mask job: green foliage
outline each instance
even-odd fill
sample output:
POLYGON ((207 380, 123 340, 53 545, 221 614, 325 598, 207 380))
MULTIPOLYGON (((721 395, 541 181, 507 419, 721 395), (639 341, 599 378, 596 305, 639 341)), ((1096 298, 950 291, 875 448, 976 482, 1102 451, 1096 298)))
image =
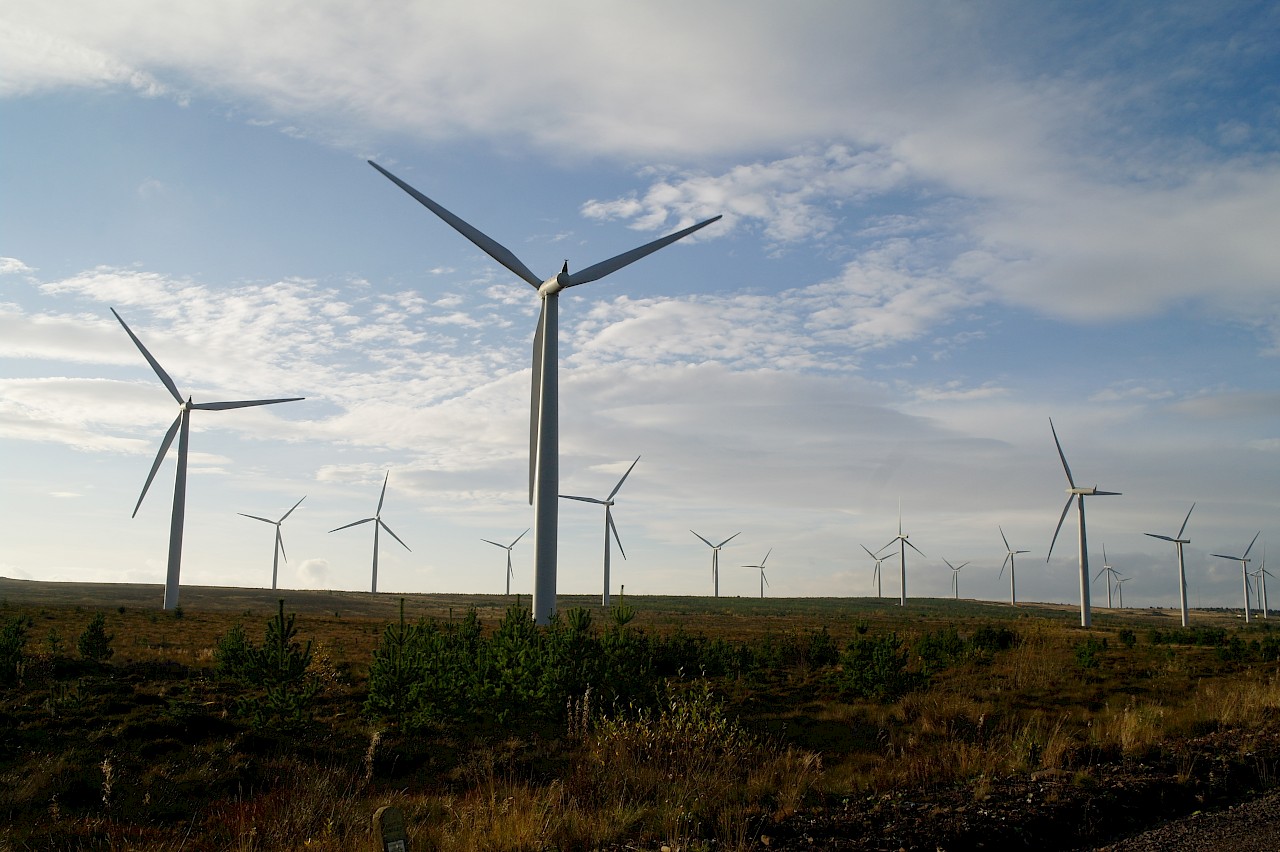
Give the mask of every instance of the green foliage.
POLYGON ((1119 631, 1117 637, 1122 646, 1127 649, 1133 649, 1137 643, 1137 638, 1134 631, 1126 628, 1119 631))
POLYGON ((309 673, 312 657, 311 641, 304 646, 297 640, 296 614, 284 615, 284 599, 280 599, 277 616, 267 622, 263 642, 258 646, 246 640, 243 628, 237 625, 225 636, 219 638, 215 654, 220 674, 240 680, 256 688, 255 694, 236 703, 237 712, 248 719, 254 728, 288 731, 303 727, 313 719, 314 701, 320 690, 320 685, 309 673))
POLYGON ((1099 640, 1096 636, 1091 635, 1083 641, 1076 644, 1074 650, 1076 663, 1082 670, 1092 670, 1098 668, 1101 655, 1107 648, 1107 642, 1106 638, 1099 640))
POLYGON ((1188 627, 1190 628, 1152 629, 1147 632, 1148 641, 1153 645, 1168 644, 1191 645, 1210 647, 1217 647, 1227 644, 1227 632, 1224 628, 1216 627, 1188 627))
POLYGON ((888 702, 895 700, 910 692, 924 687, 928 680, 924 674, 908 670, 909 654, 902 648, 903 643, 895 633, 881 636, 861 636, 852 641, 841 658, 841 668, 834 678, 837 689, 843 695, 888 702))
POLYGON ((31 618, 18 616, 6 620, 0 630, 0 685, 14 685, 20 680, 28 629, 32 626, 31 618))
POLYGON ((105 663, 114 653, 111 644, 115 634, 108 634, 105 629, 105 615, 99 611, 78 638, 77 647, 80 655, 84 660, 95 663, 105 663))

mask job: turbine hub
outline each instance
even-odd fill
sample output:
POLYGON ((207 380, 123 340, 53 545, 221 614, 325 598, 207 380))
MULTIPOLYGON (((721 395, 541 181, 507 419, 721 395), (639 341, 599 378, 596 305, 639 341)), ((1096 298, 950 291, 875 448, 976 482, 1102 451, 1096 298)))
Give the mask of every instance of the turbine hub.
POLYGON ((540 295, 544 297, 557 294, 568 285, 569 279, 566 262, 565 269, 543 282, 538 291, 540 295))

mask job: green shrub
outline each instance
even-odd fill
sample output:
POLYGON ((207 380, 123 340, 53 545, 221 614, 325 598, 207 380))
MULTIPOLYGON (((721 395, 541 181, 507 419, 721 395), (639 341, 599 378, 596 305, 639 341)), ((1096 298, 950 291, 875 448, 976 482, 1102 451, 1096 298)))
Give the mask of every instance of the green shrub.
POLYGON ((29 618, 18 616, 6 621, 0 629, 0 685, 12 685, 17 683, 21 676, 25 645, 27 640, 27 631, 33 624, 29 618))
POLYGON ((903 642, 894 634, 884 636, 860 637, 852 641, 841 658, 841 671, 836 675, 835 682, 838 691, 843 695, 889 702, 926 685, 928 679, 921 673, 908 671, 908 653, 902 648, 903 642))
POLYGON ((108 634, 105 629, 105 615, 99 611, 80 635, 77 641, 77 647, 80 655, 84 660, 95 663, 102 663, 109 659, 114 653, 111 644, 115 634, 108 634))

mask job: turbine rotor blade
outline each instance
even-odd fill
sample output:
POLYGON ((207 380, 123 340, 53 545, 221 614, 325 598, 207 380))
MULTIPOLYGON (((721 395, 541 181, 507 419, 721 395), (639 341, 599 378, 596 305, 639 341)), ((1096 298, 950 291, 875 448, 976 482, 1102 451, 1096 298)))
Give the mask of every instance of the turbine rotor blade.
POLYGON ((717 547, 704 537, 692 530, 689 531, 701 540, 710 547, 714 548, 717 547))
POLYGON ((606 507, 606 522, 608 529, 612 532, 614 540, 617 544, 618 548, 624 559, 626 558, 621 541, 611 514, 606 507))
POLYGON ((608 505, 608 502, 593 498, 580 496, 564 495, 557 495, 562 499, 567 499, 590 503, 600 505, 608 505))
POLYGON ((191 404, 190 408, 198 410, 226 410, 304 400, 305 398, 288 398, 241 401, 231 401, 191 404))
POLYGON ((534 499, 537 458, 538 433, 541 420, 543 357, 544 339, 547 307, 544 297, 541 303, 539 316, 533 344, 530 415, 529 458, 529 503, 533 505, 534 499))
POLYGON ((903 541, 906 545, 910 547, 922 556, 926 555, 917 547, 908 540, 904 538, 903 541))
POLYGON ((640 455, 631 465, 609 494, 606 500, 612 500, 613 498, 618 492, 628 476, 640 459, 640 455))
POLYGON ((864 544, 859 546, 874 560, 879 560, 878 556, 870 551, 864 544))
POLYGON ((1056 539, 1060 533, 1061 527, 1070 508, 1074 495, 1069 495, 1057 525, 1046 559, 1047 564, 1050 560, 1053 548, 1056 543, 1056 539))
POLYGON ((771 554, 771 548, 767 551, 766 555, 762 561, 760 566, 762 570, 767 560, 771 554))
POLYGON ((1088 496, 1121 496, 1123 492, 1113 492, 1097 490, 1095 486, 1095 490, 1091 492, 1088 496))
POLYGON ((543 282, 516 257, 511 251, 418 191, 370 159, 369 164, 430 210, 500 264, 534 287, 539 288, 543 282))
POLYGON ((998 526, 1003 541, 1008 551, 1012 551, 1012 549, 1008 543, 1007 538, 1003 532, 1002 527, 998 526))
POLYGON ((1256 541, 1260 534, 1260 530, 1254 537, 1251 541, 1249 545, 1241 559, 1247 559, 1249 553, 1252 547, 1256 541))
POLYGON ((502 544, 501 543, 486 539, 481 539, 482 541, 498 547, 503 549, 507 549, 507 546, 502 544))
POLYGON ((722 216, 718 215, 714 217, 601 262, 569 275, 569 281, 564 286, 568 287, 591 282, 604 277, 664 247, 689 235, 702 228, 719 220, 722 216))
POLYGON ((1071 488, 1076 488, 1071 471, 1067 462, 1051 418, 1050 417, 1049 421, 1059 456, 1071 488))
POLYGON ((372 521, 377 520, 371 517, 347 524, 329 531, 330 533, 372 521))
POLYGON ((154 461, 132 515, 136 517, 137 512, 159 468, 179 429, 184 412, 180 412, 167 432, 163 440, 159 451, 154 461))
POLYGON ((742 533, 739 532, 732 535, 728 538, 723 541, 719 544, 714 546, 717 548, 723 547, 725 545, 734 538, 742 533))
POLYGON ((258 516, 251 515, 244 513, 236 513, 245 517, 258 520, 264 522, 274 525, 277 525, 277 522, 269 519, 258 516))
POLYGON ((386 489, 389 479, 389 472, 388 470, 384 478, 384 484, 382 488, 376 511, 376 516, 380 514, 384 502, 386 489))
POLYGON ((410 548, 394 533, 388 525, 379 518, 376 522, 391 535, 398 542, 404 546, 406 550, 412 552, 410 548))
POLYGON ((292 512, 305 500, 305 494, 291 509, 286 512, 284 516, 280 519, 280 523, 287 519, 292 512))
POLYGON ((279 526, 277 524, 276 543, 280 550, 280 552, 285 561, 287 562, 287 555, 285 552, 281 531, 279 526))
POLYGON ((510 548, 514 548, 514 546, 529 532, 528 528, 523 532, 511 543, 510 548))
POLYGON ((1179 530, 1176 538, 1181 539, 1184 532, 1187 524, 1189 520, 1190 515, 1194 509, 1196 505, 1194 501, 1186 516, 1182 525, 1179 530))
POLYGON ((164 385, 178 403, 182 404, 184 400, 173 381, 121 317, 114 309, 110 308, 113 314, 133 341, 164 385))
POLYGON ((1144 533, 1144 535, 1162 540, 1173 542, 1177 539, 1168 536, 1157 534, 1148 533, 1144 533))

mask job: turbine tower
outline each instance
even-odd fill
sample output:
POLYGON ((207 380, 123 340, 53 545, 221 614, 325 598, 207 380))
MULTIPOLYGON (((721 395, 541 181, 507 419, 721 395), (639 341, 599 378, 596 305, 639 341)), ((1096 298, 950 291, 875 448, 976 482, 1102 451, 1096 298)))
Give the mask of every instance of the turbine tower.
POLYGON ((1123 584, 1132 578, 1117 576, 1116 579, 1116 589, 1118 597, 1118 604, 1119 608, 1123 609, 1123 584))
POLYGON ((759 569, 760 573, 760 598, 763 599, 765 586, 769 585, 765 575, 765 565, 771 552, 771 547, 767 552, 765 556, 758 565, 744 565, 743 568, 750 568, 759 569))
POLYGON ((949 561, 944 558, 943 561, 953 572, 952 577, 953 599, 958 601, 958 579, 960 570, 971 563, 965 562, 958 566, 952 565, 949 561))
POLYGON ((1080 575, 1080 594, 1081 626, 1087 628, 1091 626, 1089 575, 1084 498, 1088 496, 1118 496, 1120 492, 1101 491, 1095 486, 1084 488, 1076 486, 1070 469, 1050 417, 1050 424, 1059 456, 1068 480, 1068 497, 1057 526, 1046 559, 1046 564, 1051 557, 1053 548, 1073 499, 1076 501, 1078 514, 1078 536, 1080 575))
POLYGON ((541 302, 540 315, 533 343, 530 435, 529 499, 534 509, 535 580, 532 608, 535 622, 544 626, 556 610, 558 458, 559 450, 558 415, 558 295, 564 289, 600 279, 720 219, 716 216, 574 273, 569 273, 567 260, 560 272, 544 281, 535 274, 507 248, 472 226, 375 163, 368 161, 372 166, 504 267, 536 289, 541 302))
POLYGON ((1007 538, 1003 532, 1002 527, 998 527, 1007 550, 1007 554, 997 578, 1002 576, 1005 566, 1009 567, 1011 577, 1010 582, 1011 604, 1016 605, 1016 595, 1015 556, 1030 552, 1027 550, 1014 550, 1008 543, 1007 538))
POLYGON ((280 557, 285 555, 282 539, 281 525, 305 498, 305 494, 299 501, 278 520, 274 521, 267 518, 241 513, 237 513, 243 516, 274 525, 276 529, 271 590, 277 590, 278 564, 280 557))
POLYGON ((1219 554, 1213 554, 1214 556, 1240 562, 1242 569, 1242 579, 1244 595, 1244 620, 1247 625, 1251 620, 1250 609, 1248 579, 1248 555, 1260 534, 1260 530, 1254 537, 1242 556, 1230 556, 1219 554))
POLYGON ((1158 534, 1144 533, 1148 536, 1175 543, 1177 557, 1181 615, 1181 627, 1189 627, 1189 614, 1183 552, 1183 545, 1191 541, 1182 538, 1191 513, 1194 509, 1195 503, 1193 502, 1177 534, 1172 537, 1158 534))
POLYGON ((1265 567, 1265 547, 1264 547, 1262 560, 1259 569, 1255 573, 1261 588, 1262 601, 1261 602, 1261 614, 1264 619, 1268 618, 1269 608, 1269 601, 1267 595, 1266 577, 1273 576, 1265 567))
POLYGON ((713 544, 704 537, 693 531, 689 530, 712 549, 712 571, 714 591, 714 597, 719 598, 718 556, 720 549, 737 536, 740 532, 734 534, 718 544, 713 544))
POLYGON ((607 497, 602 500, 587 497, 564 495, 559 495, 563 498, 601 505, 605 507, 602 607, 607 609, 610 605, 610 533, 618 546, 621 555, 626 558, 612 517, 611 510, 614 504, 614 498, 641 457, 638 456, 614 487, 607 497))
POLYGON ((882 582, 881 565, 888 557, 883 557, 871 552, 865 545, 860 545, 868 555, 874 560, 875 564, 873 571, 873 581, 875 582, 877 590, 877 598, 882 597, 882 582))
POLYGON ((486 539, 481 540, 485 542, 503 549, 507 551, 506 580, 506 595, 510 596, 510 587, 513 574, 511 551, 521 538, 530 531, 527 529, 508 545, 504 545, 497 542, 486 539))
POLYGON ((328 531, 334 532, 365 523, 373 522, 375 532, 373 546, 371 592, 377 593, 379 542, 379 528, 385 529, 388 533, 408 551, 412 551, 391 529, 380 517, 381 510, 383 506, 389 475, 389 470, 384 478, 384 483, 374 516, 356 521, 328 531))
POLYGON ((900 500, 899 511, 899 526, 897 536, 879 550, 882 551, 892 545, 895 541, 899 543, 900 557, 900 605, 905 607, 906 599, 905 554, 905 547, 909 546, 922 556, 926 555, 915 546, 909 542, 909 536, 903 533, 902 523, 901 502, 900 500))
POLYGON ((1094 578, 1094 582, 1105 573, 1107 575, 1108 603, 1108 609, 1113 608, 1112 603, 1112 588, 1113 582, 1120 576, 1108 562, 1106 557, 1105 546, 1103 546, 1103 552, 1104 562, 1103 567, 1094 578))
POLYGON ((166 433, 133 512, 134 518, 156 474, 176 435, 178 439, 178 450, 163 609, 172 610, 178 605, 188 457, 190 411, 195 410, 225 410, 303 400, 305 398, 291 398, 201 403, 193 403, 190 395, 184 400, 175 383, 116 311, 112 307, 111 311, 180 407, 178 415, 166 433))

